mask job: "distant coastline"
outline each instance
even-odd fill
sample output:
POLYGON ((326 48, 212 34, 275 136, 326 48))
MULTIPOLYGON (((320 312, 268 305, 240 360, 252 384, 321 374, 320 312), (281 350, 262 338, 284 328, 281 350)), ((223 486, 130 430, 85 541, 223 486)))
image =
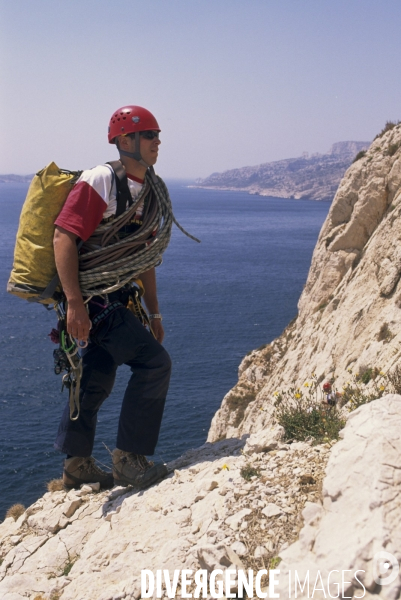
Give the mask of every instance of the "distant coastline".
MULTIPOLYGON (((298 200, 298 199, 315 201, 316 200, 311 198, 305 197, 295 197, 290 195, 285 191, 280 192, 279 190, 266 190, 264 189, 259 191, 255 190, 251 190, 234 187, 229 187, 207 186, 192 184, 185 187, 189 188, 202 189, 214 191, 221 191, 240 192, 249 194, 249 195, 273 198, 278 198, 286 200, 298 200)), ((325 202, 329 202, 333 199, 330 197, 325 197, 318 201, 325 202)))
POLYGON ((30 183, 34 176, 34 174, 24 175, 6 174, 2 175, 0 175, 0 183, 30 183))
POLYGON ((214 173, 206 178, 196 180, 193 187, 208 189, 247 192, 252 195, 256 195, 299 200, 332 201, 342 177, 354 160, 370 146, 370 142, 345 141, 333 144, 329 152, 325 154, 311 154, 305 153, 300 157, 266 163, 255 166, 238 168, 220 173, 214 173))

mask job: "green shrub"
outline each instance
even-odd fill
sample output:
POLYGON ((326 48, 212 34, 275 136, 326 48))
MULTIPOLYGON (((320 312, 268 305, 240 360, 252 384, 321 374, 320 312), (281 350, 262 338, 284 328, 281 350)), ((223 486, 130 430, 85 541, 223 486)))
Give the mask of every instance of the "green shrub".
POLYGON ((376 367, 362 367, 359 373, 353 375, 351 372, 351 380, 343 386, 342 401, 343 405, 349 403, 349 411, 354 410, 360 406, 375 400, 392 391, 388 378, 381 370, 376 367))
POLYGON ((330 386, 329 392, 323 390, 323 378, 312 375, 311 380, 304 383, 302 387, 293 383, 292 387, 284 391, 278 391, 274 393, 275 416, 279 424, 284 428, 286 441, 305 441, 312 438, 317 443, 338 439, 340 430, 345 426, 345 420, 339 411, 345 404, 350 412, 360 406, 377 399, 388 393, 401 393, 401 367, 396 367, 388 376, 377 367, 361 366, 359 372, 355 374, 348 368, 349 380, 342 387, 342 392, 336 388, 334 375, 326 380, 325 386, 330 386), (327 393, 330 393, 330 398, 335 404, 330 406, 327 402, 327 393))
POLYGON ((277 419, 280 425, 284 427, 286 441, 292 440, 303 441, 313 438, 315 443, 320 443, 338 439, 340 430, 345 426, 345 420, 341 418, 336 407, 332 407, 312 406, 307 403, 300 401, 296 405, 286 404, 282 404, 279 409, 277 419))
POLYGON ((247 463, 244 467, 242 467, 240 471, 240 475, 247 481, 250 481, 253 476, 255 476, 259 477, 260 473, 259 469, 254 468, 251 464, 247 463))
MULTIPOLYGON (((286 440, 306 441, 311 438, 317 443, 338 439, 340 430, 344 427, 345 421, 341 416, 336 406, 331 406, 323 402, 324 396, 323 390, 319 386, 318 381, 314 375, 311 382, 305 382, 303 387, 308 391, 302 391, 300 387, 293 386, 288 391, 275 393, 276 418, 278 422, 284 429, 286 440)), ((333 393, 336 397, 336 392, 333 386, 333 393)))
POLYGON ((374 139, 377 139, 381 137, 386 133, 391 130, 399 124, 400 124, 400 121, 395 122, 391 121, 387 121, 384 127, 380 133, 376 135, 374 139))
POLYGON ((353 163, 354 163, 359 160, 365 156, 367 151, 365 150, 360 150, 362 151, 358 152, 353 161, 353 163))
POLYGON ((394 335, 391 331, 389 327, 388 323, 383 323, 381 327, 377 336, 378 341, 390 342, 393 339, 394 335))
POLYGON ((393 143, 395 144, 390 144, 388 148, 387 153, 389 156, 393 156, 398 150, 400 147, 400 143, 393 143))

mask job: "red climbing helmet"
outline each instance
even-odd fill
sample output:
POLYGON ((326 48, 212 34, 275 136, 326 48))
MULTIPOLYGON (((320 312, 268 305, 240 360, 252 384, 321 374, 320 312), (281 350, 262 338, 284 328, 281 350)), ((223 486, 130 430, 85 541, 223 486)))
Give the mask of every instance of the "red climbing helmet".
POLYGON ((153 130, 160 131, 160 128, 155 118, 152 113, 143 107, 133 105, 129 105, 118 109, 113 114, 109 122, 108 135, 108 139, 109 143, 114 143, 115 138, 120 135, 124 135, 147 130, 153 130))

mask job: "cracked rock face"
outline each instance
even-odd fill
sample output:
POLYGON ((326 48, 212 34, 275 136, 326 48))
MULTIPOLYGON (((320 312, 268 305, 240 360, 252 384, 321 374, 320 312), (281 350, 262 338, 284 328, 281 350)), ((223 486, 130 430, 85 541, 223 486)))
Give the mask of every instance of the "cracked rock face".
MULTIPOLYGON (((205 570, 210 574, 213 569, 229 570, 277 568, 277 556, 281 558, 278 591, 281 598, 310 598, 315 580, 324 590, 315 590, 313 597, 317 599, 330 597, 327 585, 328 575, 332 570, 330 594, 335 598, 340 572, 346 572, 343 597, 360 598, 365 586, 365 598, 391 600, 400 599, 401 581, 399 574, 386 586, 377 583, 374 567, 379 552, 388 552, 401 562, 401 396, 389 395, 361 407, 352 413, 338 443, 314 446, 301 442, 289 444, 279 442, 274 450, 244 454, 245 440, 232 439, 205 445, 189 452, 169 465, 171 476, 150 489, 140 492, 125 488, 116 488, 109 492, 85 494, 78 503, 75 491, 47 493, 15 522, 11 517, 0 524, 0 599, 5 600, 124 600, 137 600, 141 597, 140 574, 142 569, 169 569, 172 576, 175 569, 205 570), (296 572, 302 585, 309 570, 310 593, 288 593, 289 572, 296 572), (359 570, 359 582, 352 574, 359 570)), ((163 598, 167 598, 167 586, 163 584, 163 598)), ((182 598, 178 586, 173 597, 182 598)), ((237 580, 234 572, 232 579, 234 587, 237 580)))
POLYGON ((401 353, 401 124, 374 140, 364 157, 352 164, 342 180, 318 239, 306 284, 298 304, 299 314, 276 340, 245 357, 240 366, 238 383, 225 397, 211 424, 208 441, 257 432, 271 425, 274 420, 273 392, 288 389, 294 381, 300 386, 315 373, 318 380, 335 375, 337 384, 341 387, 349 380, 348 368, 355 373, 364 367, 377 368, 389 373, 399 362, 401 353), (387 332, 385 336, 379 336, 382 328, 387 332))
POLYGON ((116 488, 109 492, 89 493, 79 497, 75 491, 47 493, 15 522, 10 518, 0 524, 0 600, 34 599, 41 594, 47 600, 53 595, 61 600, 110 600, 121 599, 138 600, 140 596, 140 574, 142 569, 169 569, 172 574, 177 569, 207 570, 249 568, 260 569, 279 552, 279 548, 295 540, 302 523, 301 513, 307 502, 317 502, 330 447, 326 445, 313 447, 306 443, 288 445, 278 442, 274 450, 245 453, 245 440, 231 440, 205 445, 189 452, 169 465, 171 473, 168 478, 150 489, 140 492, 125 488, 116 488), (244 479, 241 470, 250 468, 258 474, 244 479), (309 475, 308 484, 302 484, 304 474, 309 475), (300 471, 294 476, 294 463, 300 471))

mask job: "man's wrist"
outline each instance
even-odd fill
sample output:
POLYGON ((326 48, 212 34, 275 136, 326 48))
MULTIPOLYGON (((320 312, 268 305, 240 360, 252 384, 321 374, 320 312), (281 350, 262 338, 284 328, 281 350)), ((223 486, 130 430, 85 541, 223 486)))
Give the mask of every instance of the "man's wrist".
POLYGON ((73 295, 71 296, 66 294, 67 301, 70 306, 73 305, 80 305, 84 304, 84 301, 82 295, 73 295))
POLYGON ((148 315, 150 321, 151 320, 158 320, 162 321, 162 315, 159 313, 152 313, 148 315))

